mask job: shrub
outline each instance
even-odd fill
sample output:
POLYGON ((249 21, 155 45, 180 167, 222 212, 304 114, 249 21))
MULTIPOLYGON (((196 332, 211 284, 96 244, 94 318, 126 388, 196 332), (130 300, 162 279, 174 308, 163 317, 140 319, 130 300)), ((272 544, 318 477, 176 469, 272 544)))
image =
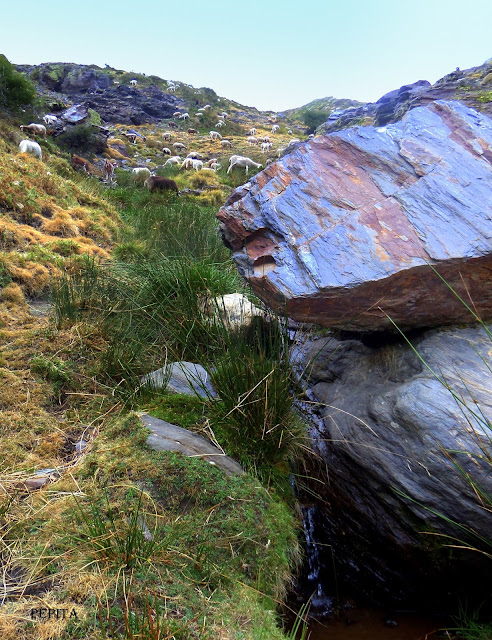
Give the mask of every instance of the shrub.
POLYGON ((0 54, 0 106, 7 109, 17 109, 24 105, 33 104, 36 97, 36 90, 31 81, 16 71, 13 66, 4 55, 0 54))
POLYGON ((309 129, 308 133, 314 133, 317 127, 323 123, 327 120, 329 115, 326 111, 320 110, 308 110, 303 114, 302 118, 304 123, 309 129))
POLYGON ((86 152, 102 153, 106 148, 106 142, 97 135, 90 124, 81 124, 72 127, 62 134, 57 139, 61 146, 72 151, 76 151, 79 153, 88 153, 86 152))

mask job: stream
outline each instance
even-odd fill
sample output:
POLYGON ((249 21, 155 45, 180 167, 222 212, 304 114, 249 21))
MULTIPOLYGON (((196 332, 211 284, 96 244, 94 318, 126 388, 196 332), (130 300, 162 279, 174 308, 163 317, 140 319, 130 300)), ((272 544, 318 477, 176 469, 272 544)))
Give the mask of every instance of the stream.
POLYGON ((327 594, 334 587, 325 587, 323 580, 323 564, 319 554, 315 533, 316 505, 302 506, 303 527, 306 549, 307 568, 303 590, 312 594, 310 600, 310 611, 313 616, 309 625, 309 640, 436 640, 441 637, 451 640, 451 636, 445 634, 441 629, 451 625, 449 620, 410 613, 389 612, 382 609, 360 606, 344 597, 342 607, 337 607, 338 596, 327 594))

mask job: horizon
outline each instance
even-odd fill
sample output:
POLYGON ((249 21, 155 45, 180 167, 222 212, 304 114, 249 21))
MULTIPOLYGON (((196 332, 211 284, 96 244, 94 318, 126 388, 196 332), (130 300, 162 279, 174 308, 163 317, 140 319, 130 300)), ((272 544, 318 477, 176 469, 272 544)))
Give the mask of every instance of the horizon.
POLYGON ((116 9, 111 2, 103 5, 87 0, 84 11, 74 16, 66 13, 66 5, 60 0, 52 0, 49 13, 37 16, 34 0, 21 1, 20 7, 8 5, 3 12, 2 52, 13 65, 38 65, 42 63, 61 62, 113 68, 212 89, 220 96, 258 110, 282 112, 327 97, 373 103, 388 92, 422 79, 432 84, 458 67, 463 70, 482 65, 492 54, 489 44, 476 36, 477 17, 481 25, 492 21, 492 3, 488 0, 470 0, 465 14, 459 0, 403 0, 396 6, 393 0, 376 0, 370 5, 363 0, 354 0, 346 9, 330 1, 314 0, 303 16, 294 0, 267 3, 251 0, 247 11, 224 0, 212 0, 183 14, 176 6, 163 6, 152 0, 136 15, 129 0, 121 0, 116 9), (19 28, 19 12, 36 11, 36 20, 19 28), (145 16, 154 14, 158 17, 149 21, 145 16), (120 15, 132 17, 121 20, 120 15))

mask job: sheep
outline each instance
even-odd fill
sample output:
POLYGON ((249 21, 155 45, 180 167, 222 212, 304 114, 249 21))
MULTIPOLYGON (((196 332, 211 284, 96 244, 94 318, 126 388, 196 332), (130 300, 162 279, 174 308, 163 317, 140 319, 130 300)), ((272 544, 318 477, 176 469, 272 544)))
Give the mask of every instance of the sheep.
POLYGON ((35 135, 41 135, 45 140, 47 137, 47 131, 45 125, 32 123, 28 125, 21 125, 20 128, 21 131, 26 131, 30 134, 35 135))
POLYGON ((277 132, 280 128, 280 126, 276 124, 274 124, 271 129, 271 133, 273 134, 277 132))
POLYGON ((250 132, 248 132, 250 136, 255 136, 257 131, 255 127, 253 127, 248 131, 250 132))
POLYGON ((228 118, 228 113, 225 111, 218 115, 221 117, 225 119, 228 118))
POLYGON ((151 176, 145 180, 144 185, 146 187, 153 193, 158 190, 162 191, 165 190, 170 190, 174 192, 179 195, 179 191, 177 186, 174 180, 163 177, 157 176, 151 176))
POLYGON ((204 110, 212 108, 211 107, 211 105, 209 104, 207 104, 202 107, 204 110))
POLYGON ((181 161, 181 157, 179 156, 173 156, 166 160, 166 161, 163 166, 164 168, 168 166, 171 166, 179 164, 181 161))
POLYGON ((203 159, 203 155, 200 153, 195 151, 191 151, 193 152, 188 153, 187 157, 190 158, 194 159, 198 159, 202 160, 203 159))
POLYGON ((185 159, 181 165, 180 169, 189 169, 193 168, 193 161, 195 161, 191 158, 185 158, 185 159))
POLYGON ((85 173, 89 173, 90 165, 88 161, 84 158, 73 154, 71 157, 71 163, 74 170, 81 168, 83 169, 85 173))
POLYGON ((178 116, 178 119, 182 119, 184 120, 189 118, 189 114, 190 113, 186 112, 181 114, 178 116))
POLYGON ((209 133, 210 140, 222 140, 222 136, 219 132, 211 130, 209 133))
POLYGON ((172 114, 173 116, 173 118, 180 117, 182 115, 180 111, 177 111, 172 114))
POLYGON ((162 153, 165 155, 169 155, 170 156, 172 155, 172 151, 169 148, 165 147, 162 149, 162 153))
POLYGON ((248 146, 253 146, 257 145, 259 141, 256 137, 252 136, 248 136, 247 139, 248 146))
POLYGON ((40 146, 37 142, 30 140, 24 139, 19 144, 19 151, 22 153, 27 153, 41 160, 42 160, 42 151, 40 146))
POLYGON ((167 131, 163 133, 162 134, 162 138, 163 136, 164 140, 170 141, 172 138, 172 132, 168 131, 167 131))
POLYGON ((107 159, 106 158, 103 169, 104 170, 105 180, 111 184, 113 184, 112 183, 114 179, 114 172, 116 164, 115 162, 107 159))
POLYGON ((288 133, 289 135, 293 135, 293 131, 292 129, 288 129, 288 133))
POLYGON ((314 134, 310 134, 308 137, 308 139, 312 139, 316 136, 314 134))
POLYGON ((229 174, 233 167, 236 166, 241 167, 245 167, 246 175, 248 175, 248 171, 250 167, 257 168, 257 169, 262 168, 263 165, 254 161, 250 158, 237 155, 234 155, 229 158, 230 164, 227 173, 229 174))
POLYGON ((43 117, 43 121, 44 121, 46 125, 52 125, 56 123, 58 119, 56 116, 47 114, 43 117))
POLYGON ((180 142, 173 143, 173 147, 176 151, 181 150, 185 150, 186 148, 186 146, 184 144, 180 142))
POLYGON ((223 148, 231 148, 232 146, 232 145, 231 141, 224 139, 220 141, 220 143, 223 148))
POLYGON ((263 142, 261 145, 261 149, 262 153, 267 153, 272 147, 272 143, 270 142, 263 142))
POLYGON ((277 149, 277 157, 280 158, 282 154, 286 151, 286 148, 284 147, 277 149))
POLYGON ((175 92, 176 90, 176 86, 174 85, 169 85, 168 87, 168 91, 171 92, 175 92))
POLYGON ((267 135, 259 139, 259 141, 263 143, 270 143, 271 141, 270 137, 267 135))
POLYGON ((300 139, 296 138, 294 138, 289 141, 288 146, 291 146, 297 143, 301 142, 300 139))
POLYGON ((222 165, 216 162, 213 162, 210 166, 209 168, 215 171, 218 171, 221 167, 222 165))
POLYGON ((132 79, 131 81, 130 79, 130 85, 133 86, 137 86, 138 83, 136 79, 132 79))
POLYGON ((209 167, 211 167, 211 165, 218 162, 218 159, 216 158, 212 158, 207 161, 206 164, 209 167))
POLYGON ((197 134, 197 130, 193 128, 188 128, 187 133, 190 135, 195 135, 197 134))
POLYGON ((123 134, 131 143, 136 144, 137 137, 139 137, 136 134, 132 133, 128 133, 124 132, 123 134))
POLYGON ((225 124, 223 120, 219 120, 216 124, 216 127, 220 128, 224 126, 224 124, 225 124))
POLYGON ((203 169, 203 161, 198 159, 192 159, 192 168, 196 171, 203 169))
POLYGON ((137 168, 132 168, 131 173, 132 173, 132 177, 135 182, 140 181, 144 181, 148 178, 151 177, 151 171, 146 167, 135 167, 137 168))

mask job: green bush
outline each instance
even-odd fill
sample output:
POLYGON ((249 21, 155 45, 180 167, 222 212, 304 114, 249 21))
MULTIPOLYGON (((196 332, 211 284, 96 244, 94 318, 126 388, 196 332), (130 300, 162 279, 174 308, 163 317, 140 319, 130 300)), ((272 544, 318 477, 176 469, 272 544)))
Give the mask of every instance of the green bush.
POLYGON ((303 122, 309 129, 308 133, 314 133, 317 127, 328 120, 329 115, 326 111, 313 109, 305 112, 302 117, 303 122))
POLYGON ((78 153, 86 153, 90 152, 97 153, 102 153, 106 147, 106 143, 94 131, 90 124, 80 124, 72 127, 58 137, 57 140, 61 146, 71 151, 74 151, 78 153))
POLYGON ((33 104, 36 97, 36 90, 31 81, 16 71, 13 66, 4 55, 0 54, 0 107, 8 109, 17 109, 25 105, 33 104))

